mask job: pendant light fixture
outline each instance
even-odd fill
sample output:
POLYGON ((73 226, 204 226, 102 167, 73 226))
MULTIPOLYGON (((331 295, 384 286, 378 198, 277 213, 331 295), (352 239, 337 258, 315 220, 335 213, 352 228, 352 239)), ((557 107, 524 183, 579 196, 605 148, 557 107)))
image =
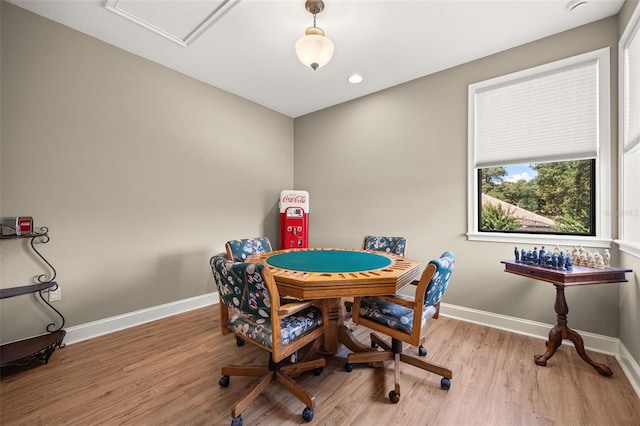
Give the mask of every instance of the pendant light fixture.
POLYGON ((305 36, 301 37, 295 44, 295 48, 298 59, 306 66, 308 66, 315 70, 325 65, 331 60, 334 50, 333 42, 325 36, 325 32, 320 28, 316 26, 316 15, 324 10, 324 2, 321 0, 307 0, 305 3, 306 10, 313 14, 313 27, 306 28, 305 36))

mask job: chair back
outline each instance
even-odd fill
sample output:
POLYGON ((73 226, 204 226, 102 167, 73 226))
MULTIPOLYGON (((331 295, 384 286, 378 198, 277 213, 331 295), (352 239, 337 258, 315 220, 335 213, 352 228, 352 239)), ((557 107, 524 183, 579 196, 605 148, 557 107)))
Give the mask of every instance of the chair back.
POLYGON ((273 251, 270 241, 267 237, 258 237, 256 238, 232 240, 227 242, 225 246, 228 259, 240 262, 244 262, 249 255, 260 254, 273 251))
POLYGON ((211 264, 220 299, 227 307, 237 311, 253 315, 258 315, 264 317, 267 322, 270 318, 270 293, 263 282, 262 271, 265 266, 261 264, 245 263, 232 261, 221 256, 217 256, 211 259, 211 264))
POLYGON ((223 334, 233 333, 237 336, 249 341, 271 352, 273 361, 278 362, 303 346, 324 334, 328 324, 327 301, 322 301, 323 309, 319 309, 314 305, 314 301, 304 301, 287 305, 281 310, 280 298, 274 278, 268 267, 259 263, 236 262, 221 256, 216 256, 211 259, 211 266, 221 302, 220 309, 221 330, 223 334))
POLYGON ((401 256, 405 256, 406 238, 404 237, 369 236, 364 236, 363 247, 364 250, 381 251, 395 254, 401 256))
POLYGON ((426 287, 426 291, 421 289, 422 279, 416 291, 425 291, 424 296, 424 306, 434 306, 438 304, 445 292, 451 277, 455 264, 455 257, 453 253, 449 251, 447 251, 442 254, 440 258, 432 260, 429 263, 427 269, 434 268, 434 270, 426 287))

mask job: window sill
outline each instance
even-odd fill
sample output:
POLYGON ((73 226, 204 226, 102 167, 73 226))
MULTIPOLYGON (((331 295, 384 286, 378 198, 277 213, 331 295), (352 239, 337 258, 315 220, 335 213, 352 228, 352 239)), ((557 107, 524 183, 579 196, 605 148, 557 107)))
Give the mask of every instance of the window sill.
POLYGON ((544 235, 522 234, 498 233, 482 233, 475 232, 466 234, 469 241, 476 241, 495 242, 525 244, 537 244, 551 246, 556 244, 561 245, 581 245, 589 247, 604 248, 611 248, 612 239, 597 237, 587 237, 560 235, 544 235))
POLYGON ((636 258, 640 258, 640 244, 636 243, 627 242, 622 240, 615 240, 615 243, 619 245, 619 247, 620 251, 624 252, 636 257, 636 258))

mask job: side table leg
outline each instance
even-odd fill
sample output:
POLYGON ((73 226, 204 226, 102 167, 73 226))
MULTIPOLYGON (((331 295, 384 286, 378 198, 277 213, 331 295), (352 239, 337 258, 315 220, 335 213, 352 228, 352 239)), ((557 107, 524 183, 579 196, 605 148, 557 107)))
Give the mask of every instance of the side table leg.
POLYGON ((549 338, 547 342, 547 349, 545 353, 541 355, 534 355, 534 360, 536 364, 542 366, 546 366, 547 360, 551 358, 555 353, 560 346, 562 342, 562 329, 556 325, 551 329, 549 334, 549 338))
POLYGON ((568 306, 565 298, 563 286, 553 285, 556 289, 556 297, 554 307, 557 317, 557 324, 550 330, 549 337, 547 344, 547 350, 543 355, 534 355, 534 360, 537 365, 546 366, 546 361, 552 357, 560 346, 566 330, 568 330, 567 323, 568 306))
POLYGON ((561 344, 563 339, 567 339, 571 340, 581 358, 597 370, 599 374, 608 377, 613 374, 612 370, 606 365, 595 362, 588 357, 584 348, 583 338, 575 331, 570 329, 567 324, 568 305, 567 305, 564 293, 564 286, 554 285, 556 289, 556 298, 554 308, 557 315, 557 323, 552 329, 549 334, 549 339, 547 343, 547 349, 545 353, 541 355, 535 355, 534 360, 537 365, 546 366, 547 360, 551 358, 561 344))
POLYGON ((576 350, 582 359, 593 367, 600 374, 604 376, 609 377, 613 375, 613 371, 607 366, 601 363, 597 363, 589 358, 584 348, 583 340, 579 334, 573 330, 569 329, 568 328, 566 337, 574 343, 576 350))

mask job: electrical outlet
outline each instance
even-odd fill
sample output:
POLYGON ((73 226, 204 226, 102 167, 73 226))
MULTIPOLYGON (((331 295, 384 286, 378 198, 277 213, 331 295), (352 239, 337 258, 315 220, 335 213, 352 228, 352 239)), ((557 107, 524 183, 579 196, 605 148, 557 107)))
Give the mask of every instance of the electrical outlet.
POLYGON ((48 295, 48 301, 50 302, 57 301, 61 300, 61 288, 59 284, 55 285, 57 286, 49 290, 48 295))

